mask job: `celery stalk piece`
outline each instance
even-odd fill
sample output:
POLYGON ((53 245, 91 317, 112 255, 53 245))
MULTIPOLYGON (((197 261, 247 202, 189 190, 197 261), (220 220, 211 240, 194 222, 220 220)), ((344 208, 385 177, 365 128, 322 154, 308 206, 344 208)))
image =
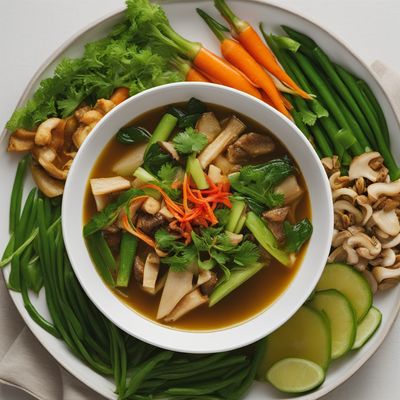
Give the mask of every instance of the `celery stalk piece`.
POLYGON ((160 141, 167 141, 170 135, 174 129, 177 123, 178 119, 174 116, 168 113, 166 113, 161 119, 149 140, 145 153, 146 154, 151 145, 160 141))
POLYGON ((287 267, 291 267, 291 262, 288 253, 278 248, 277 242, 273 234, 265 224, 261 218, 257 216, 254 212, 248 212, 246 220, 246 226, 251 232, 262 247, 276 259, 282 264, 287 267))
POLYGON ((190 174, 194 181, 198 189, 201 190, 208 189, 209 187, 203 169, 202 169, 199 161, 195 156, 195 154, 192 154, 192 155, 188 157, 187 164, 187 172, 190 174))

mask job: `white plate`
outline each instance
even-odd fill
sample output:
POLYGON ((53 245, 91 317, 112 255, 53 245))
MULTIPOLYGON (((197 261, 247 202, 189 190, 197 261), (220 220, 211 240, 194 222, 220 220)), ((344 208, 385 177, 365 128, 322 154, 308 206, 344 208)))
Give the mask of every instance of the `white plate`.
MULTIPOLYGON (((267 29, 279 32, 279 24, 286 24, 310 35, 325 49, 332 58, 366 80, 376 95, 385 112, 390 132, 398 132, 400 127, 389 101, 382 89, 369 70, 344 44, 316 24, 303 17, 282 8, 260 1, 231 1, 232 6, 240 16, 257 26, 260 21, 265 22, 267 29)), ((342 383, 358 370, 377 349, 389 331, 400 308, 400 286, 375 298, 375 304, 383 313, 382 324, 375 336, 361 350, 333 363, 328 372, 327 379, 317 391, 296 398, 304 400, 316 399, 329 392, 342 383)), ((24 309, 20 294, 12 293, 10 294, 21 315, 33 333, 62 366, 91 388, 109 399, 116 399, 113 392, 114 386, 112 382, 95 373, 69 352, 64 343, 48 334, 34 323, 24 309)), ((50 75, 55 66, 63 56, 80 56, 84 44, 106 35, 112 25, 119 21, 122 13, 116 13, 91 25, 75 35, 47 59, 32 79, 22 96, 20 104, 30 97, 40 80, 50 75)), ((164 6, 172 25, 187 38, 202 41, 210 50, 218 51, 218 44, 195 12, 195 7, 200 7, 216 15, 210 1, 194 1, 184 2, 172 1, 164 6)), ((0 201, 0 220, 5 222, 0 226, 0 249, 5 247, 8 236, 8 216, 9 200, 16 167, 19 157, 15 155, 6 154, 7 140, 4 131, 0 144, 0 181, 2 186, 0 201)), ((256 383, 245 400, 274 399, 283 399, 288 397, 273 390, 270 386, 256 383)), ((44 315, 49 316, 42 292, 35 304, 44 315)), ((400 135, 392 135, 392 144, 395 155, 400 156, 400 135)), ((6 279, 10 270, 5 269, 6 279)))

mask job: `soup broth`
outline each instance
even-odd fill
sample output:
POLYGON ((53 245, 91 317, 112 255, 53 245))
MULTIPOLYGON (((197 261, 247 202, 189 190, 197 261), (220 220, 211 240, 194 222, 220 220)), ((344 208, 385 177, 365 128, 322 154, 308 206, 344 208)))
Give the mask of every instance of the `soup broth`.
MULTIPOLYGON (((216 330, 241 323, 257 315, 274 302, 285 290, 295 276, 302 262, 307 246, 305 244, 297 255, 296 262, 290 267, 285 267, 273 258, 268 265, 214 306, 209 307, 207 303, 195 309, 175 322, 163 323, 174 328, 189 330, 216 330)), ((156 295, 149 294, 142 290, 141 284, 132 277, 127 288, 110 288, 120 299, 137 312, 151 320, 156 321, 157 308, 160 301, 161 291, 156 295)), ((285 155, 290 157, 290 153, 280 141, 278 137, 259 124, 243 115, 228 109, 208 103, 208 109, 214 112, 220 121, 233 114, 246 124, 246 132, 255 132, 269 135, 276 142, 275 150, 267 156, 260 159, 252 160, 252 164, 263 162, 285 155)), ((108 177, 115 176, 112 167, 117 161, 131 150, 131 146, 120 143, 114 136, 104 149, 98 158, 92 170, 90 178, 108 177)), ((143 127, 152 132, 163 114, 167 111, 167 106, 151 111, 133 120, 131 124, 143 127)), ((311 219, 310 201, 305 183, 297 167, 298 172, 296 176, 300 185, 304 189, 305 193, 296 209, 295 221, 305 218, 311 219)), ((96 206, 88 183, 84 204, 83 220, 84 224, 97 212, 96 206)))

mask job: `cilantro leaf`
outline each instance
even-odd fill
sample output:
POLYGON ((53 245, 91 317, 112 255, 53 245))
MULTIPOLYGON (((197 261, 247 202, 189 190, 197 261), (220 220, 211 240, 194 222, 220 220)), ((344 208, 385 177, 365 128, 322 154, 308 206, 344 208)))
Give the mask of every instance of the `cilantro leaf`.
POLYGON ((180 132, 174 137, 173 142, 175 148, 179 153, 184 154, 198 153, 207 145, 208 141, 206 136, 193 128, 189 127, 184 130, 185 131, 180 132))
POLYGON ((171 163, 167 163, 163 165, 162 165, 159 171, 158 172, 158 176, 160 180, 167 184, 171 184, 175 179, 177 174, 178 168, 171 163))
POLYGON ((311 236, 313 229, 312 225, 308 219, 304 219, 294 225, 291 224, 287 221, 284 222, 284 231, 286 239, 286 244, 285 249, 289 252, 298 252, 302 246, 311 236))

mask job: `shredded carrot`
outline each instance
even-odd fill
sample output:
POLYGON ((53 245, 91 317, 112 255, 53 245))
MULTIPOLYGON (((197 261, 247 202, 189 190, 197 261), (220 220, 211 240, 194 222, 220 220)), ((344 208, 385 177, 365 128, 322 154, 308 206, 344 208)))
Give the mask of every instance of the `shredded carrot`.
POLYGON ((133 229, 128 220, 128 216, 124 213, 121 217, 122 227, 123 225, 124 230, 137 237, 153 248, 155 248, 155 243, 153 239, 140 230, 138 229, 133 229))

